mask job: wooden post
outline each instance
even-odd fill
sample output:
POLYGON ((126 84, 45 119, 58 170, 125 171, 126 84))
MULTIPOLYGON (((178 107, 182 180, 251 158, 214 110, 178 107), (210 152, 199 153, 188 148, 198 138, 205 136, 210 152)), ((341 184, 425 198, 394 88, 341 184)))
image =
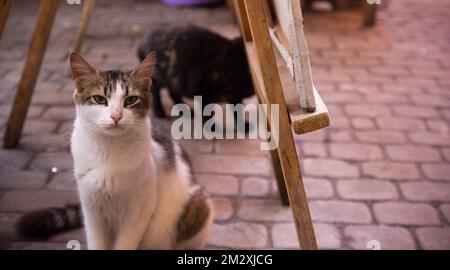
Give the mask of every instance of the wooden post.
POLYGON ((80 52, 89 23, 95 6, 96 0, 86 0, 84 3, 79 28, 77 34, 73 51, 80 52))
MULTIPOLYGON (((272 165, 274 173, 274 176, 277 184, 278 190, 282 204, 282 205, 286 206, 290 205, 283 174, 280 160, 278 154, 277 149, 273 149, 275 150, 270 150, 272 165)), ((259 104, 264 104, 268 103, 260 94, 263 89, 259 89, 259 86, 257 81, 252 72, 252 77, 256 95, 257 95, 259 104)), ((269 118, 268 119, 266 114, 265 116, 267 120, 268 127, 270 127, 270 123, 269 118)))
POLYGON ((0 41, 2 37, 2 36, 7 20, 12 3, 12 0, 0 0, 0 41))
POLYGON ((245 8, 257 55, 269 104, 279 104, 279 131, 278 146, 277 150, 282 169, 295 224, 298 238, 301 248, 305 250, 312 250, 317 249, 317 245, 302 178, 297 155, 288 113, 279 77, 272 45, 269 34, 263 6, 261 0, 244 0, 245 8))
POLYGON ((252 39, 247 16, 245 12, 244 1, 245 0, 234 0, 234 2, 235 12, 238 18, 240 27, 241 27, 241 31, 244 41, 251 41, 251 39, 252 39))
POLYGON ((19 141, 26 116, 40 69, 54 20, 56 13, 59 0, 41 0, 39 11, 36 24, 29 48, 26 60, 13 105, 9 118, 4 139, 4 148, 12 148, 16 147, 19 141))
POLYGON ((282 204, 282 205, 287 206, 291 205, 290 204, 287 191, 286 184, 284 180, 284 177, 281 165, 280 159, 278 155, 278 151, 276 150, 272 150, 270 151, 271 155, 271 159, 273 167, 274 173, 274 175, 276 179, 278 190, 282 204))
POLYGON ((374 26, 376 22, 376 18, 377 4, 370 4, 366 1, 362 1, 364 2, 363 7, 363 26, 368 27, 374 26))
POLYGON ((294 0, 288 0, 289 11, 291 10, 290 34, 290 44, 292 48, 292 53, 293 73, 295 90, 299 95, 299 100, 302 108, 309 112, 314 112, 316 109, 316 104, 313 89, 312 75, 311 70, 308 50, 303 27, 303 19, 300 1, 294 0))

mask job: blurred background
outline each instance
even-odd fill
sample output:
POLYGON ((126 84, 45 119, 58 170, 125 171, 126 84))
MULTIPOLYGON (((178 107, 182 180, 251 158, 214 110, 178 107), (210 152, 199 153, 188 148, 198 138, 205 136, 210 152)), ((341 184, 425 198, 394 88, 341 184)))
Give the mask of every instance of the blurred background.
MULTIPOLYGON (((304 11, 304 22, 314 81, 330 112, 331 126, 323 130, 295 137, 319 247, 323 249, 365 249, 369 240, 379 241, 382 249, 450 249, 450 23, 450 2, 445 0, 425 1, 391 0, 378 10, 376 25, 370 28, 362 28, 362 11, 358 8, 335 7, 327 1, 315 1, 310 11, 304 11)), ((55 236, 46 241, 26 241, 14 233, 14 223, 22 213, 51 206, 61 206, 78 200, 69 149, 69 136, 75 111, 72 100, 73 82, 67 74, 67 56, 78 28, 82 6, 61 1, 27 118, 20 146, 13 150, 0 149, 0 240, 2 248, 19 249, 65 249, 67 240, 85 241, 82 229, 55 236)), ((254 249, 298 248, 290 208, 281 206, 268 152, 259 151, 259 140, 198 141, 182 141, 193 161, 197 180, 212 194, 216 212, 216 220, 206 248, 254 249)), ((102 69, 130 69, 138 63, 136 51, 144 36, 160 23, 190 23, 205 27, 230 38, 241 35, 231 9, 224 2, 207 7, 174 7, 155 0, 114 1, 98 0, 81 51, 93 65, 102 69)), ((3 136, 35 22, 39 1, 16 0, 13 5, 0 45, 0 140, 3 136)))

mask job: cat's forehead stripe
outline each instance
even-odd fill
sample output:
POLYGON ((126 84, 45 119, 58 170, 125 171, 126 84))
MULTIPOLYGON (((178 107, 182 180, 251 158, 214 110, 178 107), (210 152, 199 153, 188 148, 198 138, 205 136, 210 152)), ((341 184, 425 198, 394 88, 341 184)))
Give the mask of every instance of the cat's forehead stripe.
POLYGON ((126 73, 114 70, 110 71, 107 71, 103 72, 103 76, 105 81, 104 94, 105 96, 110 97, 112 93, 117 91, 119 87, 120 88, 124 95, 128 95, 128 90, 129 92, 127 81, 127 77, 128 77, 126 73))

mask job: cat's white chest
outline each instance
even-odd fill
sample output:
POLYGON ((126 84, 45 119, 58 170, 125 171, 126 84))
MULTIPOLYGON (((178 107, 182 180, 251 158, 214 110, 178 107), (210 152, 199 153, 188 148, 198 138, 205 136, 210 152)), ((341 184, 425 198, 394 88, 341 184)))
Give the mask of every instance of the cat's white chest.
POLYGON ((98 191, 111 192, 120 192, 135 189, 144 188, 153 180, 155 172, 153 161, 147 151, 137 151, 138 146, 130 143, 128 148, 118 151, 108 151, 108 146, 103 145, 99 149, 99 142, 93 142, 81 131, 75 129, 72 138, 71 148, 74 161, 74 171, 80 190, 88 190, 92 192, 98 191))

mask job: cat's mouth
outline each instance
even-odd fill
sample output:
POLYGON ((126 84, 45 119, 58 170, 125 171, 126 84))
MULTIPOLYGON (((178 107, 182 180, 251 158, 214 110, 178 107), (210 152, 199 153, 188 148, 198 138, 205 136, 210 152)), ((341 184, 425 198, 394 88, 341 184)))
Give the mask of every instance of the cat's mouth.
POLYGON ((116 124, 113 124, 109 125, 105 128, 108 130, 123 130, 126 128, 122 125, 116 124))

